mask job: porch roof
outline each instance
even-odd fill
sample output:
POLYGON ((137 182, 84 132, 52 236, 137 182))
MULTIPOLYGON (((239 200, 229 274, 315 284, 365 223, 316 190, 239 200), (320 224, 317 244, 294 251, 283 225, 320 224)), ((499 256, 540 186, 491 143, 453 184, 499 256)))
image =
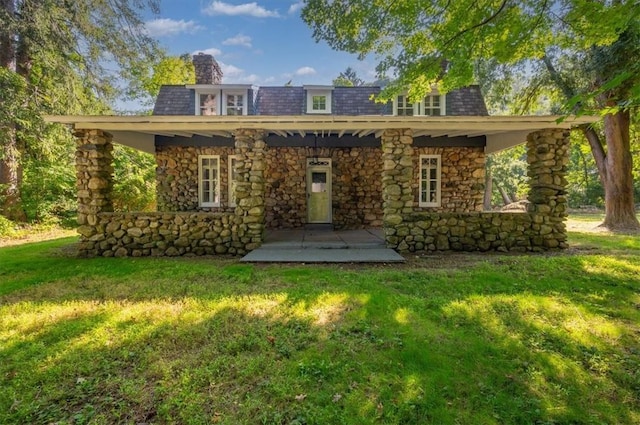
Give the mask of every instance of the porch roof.
POLYGON ((70 124, 76 129, 99 129, 113 134, 115 142, 151 153, 155 151, 155 135, 193 137, 194 135, 231 137, 236 129, 260 129, 283 136, 314 134, 323 135, 336 135, 353 134, 361 137, 372 134, 379 138, 386 129, 403 128, 413 129, 414 137, 424 136, 437 137, 467 137, 486 136, 487 144, 485 149, 487 154, 524 143, 529 133, 550 128, 570 129, 579 125, 592 123, 598 121, 600 117, 590 116, 571 117, 551 116, 441 116, 437 117, 371 116, 364 115, 352 116, 322 115, 274 116, 157 116, 46 116, 45 121, 55 123, 70 124))

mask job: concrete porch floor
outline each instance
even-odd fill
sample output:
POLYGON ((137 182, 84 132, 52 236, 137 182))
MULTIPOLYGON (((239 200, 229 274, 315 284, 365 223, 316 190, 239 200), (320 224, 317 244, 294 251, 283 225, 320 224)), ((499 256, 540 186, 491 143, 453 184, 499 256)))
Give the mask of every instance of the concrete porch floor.
POLYGON ((311 263, 332 263, 405 262, 404 258, 392 249, 386 248, 382 229, 377 228, 335 231, 322 226, 309 226, 303 229, 268 230, 264 242, 261 247, 251 252, 241 259, 242 262, 288 262, 311 263))

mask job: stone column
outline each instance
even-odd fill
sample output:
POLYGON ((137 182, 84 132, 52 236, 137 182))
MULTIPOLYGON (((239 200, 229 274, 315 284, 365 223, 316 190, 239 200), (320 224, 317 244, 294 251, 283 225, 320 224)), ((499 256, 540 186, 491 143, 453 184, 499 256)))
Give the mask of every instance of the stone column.
POLYGON ((529 203, 529 212, 533 214, 533 232, 532 243, 534 247, 553 248, 567 248, 566 224, 565 224, 567 207, 566 190, 567 183, 566 176, 569 159, 569 130, 559 129, 547 129, 528 134, 527 141, 528 174, 530 181, 530 188, 528 196, 529 203))
POLYGON ((238 235, 246 250, 250 251, 258 247, 263 240, 265 217, 265 183, 266 161, 265 154, 267 148, 263 130, 240 129, 235 132, 235 153, 237 157, 236 166, 236 179, 235 192, 236 206, 235 213, 239 220, 238 235))
POLYGON ((97 214, 101 212, 113 212, 113 207, 111 196, 113 185, 113 173, 112 138, 111 134, 98 130, 77 130, 75 134, 77 146, 76 153, 76 164, 78 207, 78 225, 83 226, 95 226, 98 222, 97 214))
POLYGON ((383 167, 382 174, 383 222, 386 243, 388 247, 402 251, 409 249, 405 242, 400 242, 409 232, 409 228, 404 222, 404 215, 412 213, 414 205, 414 195, 412 189, 412 182, 414 175, 413 155, 414 151, 413 145, 412 129, 389 129, 384 131, 381 139, 383 167))

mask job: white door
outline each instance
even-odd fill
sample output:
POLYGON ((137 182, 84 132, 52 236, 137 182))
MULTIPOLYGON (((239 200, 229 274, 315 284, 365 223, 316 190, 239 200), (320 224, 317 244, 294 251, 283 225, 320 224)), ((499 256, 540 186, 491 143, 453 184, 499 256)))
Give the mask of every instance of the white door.
POLYGON ((308 223, 331 223, 332 219, 331 182, 332 171, 330 158, 307 158, 307 173, 306 177, 307 185, 307 199, 308 223))

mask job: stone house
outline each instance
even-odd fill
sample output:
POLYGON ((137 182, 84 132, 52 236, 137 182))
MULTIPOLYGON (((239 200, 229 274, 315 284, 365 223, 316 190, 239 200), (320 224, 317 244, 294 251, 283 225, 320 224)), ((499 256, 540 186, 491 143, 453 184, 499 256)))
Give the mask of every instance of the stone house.
POLYGON ((336 229, 383 227, 387 245, 399 251, 474 250, 539 250, 566 247, 564 187, 568 148, 568 132, 572 125, 592 121, 591 116, 558 122, 556 117, 489 117, 479 87, 472 86, 444 94, 434 92, 415 104, 402 94, 386 105, 372 101, 380 87, 334 87, 330 86, 268 87, 222 83, 222 71, 211 55, 194 55, 197 80, 195 85, 161 87, 152 116, 136 117, 93 116, 49 117, 49 121, 73 124, 78 143, 77 155, 80 249, 84 256, 243 254, 261 245, 266 229, 301 227, 313 223, 331 224, 336 229), (121 143, 156 155, 158 212, 150 213, 114 213, 110 200, 112 181, 112 142, 121 143), (530 183, 530 212, 482 212, 486 154, 527 142, 530 183))

